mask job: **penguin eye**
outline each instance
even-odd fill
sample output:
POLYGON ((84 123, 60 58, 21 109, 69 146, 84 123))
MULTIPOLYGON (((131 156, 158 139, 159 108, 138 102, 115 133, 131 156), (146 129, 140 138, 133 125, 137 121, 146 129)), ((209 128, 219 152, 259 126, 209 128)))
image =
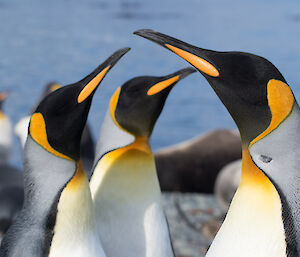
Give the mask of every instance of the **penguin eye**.
POLYGON ((272 158, 265 155, 260 155, 259 159, 263 162, 266 163, 270 163, 272 160, 272 158))

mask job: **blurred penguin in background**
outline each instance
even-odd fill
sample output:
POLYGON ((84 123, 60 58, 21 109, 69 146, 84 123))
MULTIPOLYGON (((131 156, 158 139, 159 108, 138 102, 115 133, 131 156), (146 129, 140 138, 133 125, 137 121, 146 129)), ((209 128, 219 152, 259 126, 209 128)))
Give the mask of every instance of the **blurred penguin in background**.
POLYGON ((21 209, 23 201, 23 175, 21 171, 14 167, 9 164, 9 160, 12 150, 12 144, 13 140, 12 135, 12 125, 10 120, 8 116, 4 114, 3 109, 3 104, 6 99, 8 95, 8 91, 0 92, 0 241, 1 243, 2 236, 7 230, 18 212, 21 209))
POLYGON ((1 164, 6 163, 7 163, 10 157, 11 152, 12 148, 12 140, 13 142, 12 133, 12 125, 10 119, 7 115, 4 114, 3 109, 3 104, 9 94, 8 91, 5 91, 0 93, 0 162, 1 164))

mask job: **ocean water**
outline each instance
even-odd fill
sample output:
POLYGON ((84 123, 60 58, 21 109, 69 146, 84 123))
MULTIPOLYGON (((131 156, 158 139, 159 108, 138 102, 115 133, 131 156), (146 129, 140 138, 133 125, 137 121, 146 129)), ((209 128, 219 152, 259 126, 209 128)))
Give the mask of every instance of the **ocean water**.
MULTIPOLYGON (((297 97, 300 93, 300 43, 300 2, 295 0, 281 1, 198 0, 154 0, 150 1, 134 0, 113 0, 107 1, 85 0, 56 0, 48 1, 26 0, 0 0, 0 90, 13 90, 5 105, 5 111, 11 118, 14 123, 27 114, 38 98, 47 82, 55 80, 65 85, 79 80, 86 75, 117 49, 125 47, 133 48, 113 69, 105 79, 95 95, 89 117, 95 139, 96 139, 110 98, 116 88, 132 77, 144 75, 165 75, 187 66, 186 62, 168 51, 142 38, 133 35, 132 32, 138 29, 149 28, 157 30, 204 48, 226 51, 234 50, 251 52, 265 57, 274 63, 284 75, 297 97)), ((163 113, 158 121, 152 137, 152 145, 155 150, 193 137, 210 130, 220 128, 235 128, 233 121, 200 73, 196 73, 177 84, 171 93, 166 103, 163 113)), ((22 162, 21 151, 17 140, 15 140, 14 152, 11 162, 21 168, 22 162)))

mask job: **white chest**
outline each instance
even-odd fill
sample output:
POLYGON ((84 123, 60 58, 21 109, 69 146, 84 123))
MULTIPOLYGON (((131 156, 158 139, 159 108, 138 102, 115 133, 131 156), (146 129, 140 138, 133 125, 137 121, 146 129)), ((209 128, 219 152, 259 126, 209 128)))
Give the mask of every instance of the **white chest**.
POLYGON ((279 196, 274 196, 275 200, 264 196, 251 187, 239 188, 233 200, 226 218, 222 226, 214 240, 206 256, 209 257, 260 257, 286 257, 286 247, 284 229, 281 213, 281 206, 279 196))
POLYGON ((71 186, 72 180, 63 191, 60 198, 58 206, 58 210, 50 252, 49 257, 106 257, 104 253, 95 224, 94 215, 93 204, 88 183, 88 182, 84 173, 84 176, 77 178, 71 186))
POLYGON ((100 238, 107 256, 112 257, 131 257, 135 256, 144 257, 169 257, 173 256, 166 219, 164 215, 160 201, 161 193, 156 175, 153 157, 139 151, 132 150, 119 154, 113 152, 104 157, 96 167, 91 183, 91 189, 96 211, 96 220, 100 238))
POLYGON ((10 120, 6 117, 2 118, 0 118, 0 162, 7 162, 11 152, 12 144, 12 128, 10 120))

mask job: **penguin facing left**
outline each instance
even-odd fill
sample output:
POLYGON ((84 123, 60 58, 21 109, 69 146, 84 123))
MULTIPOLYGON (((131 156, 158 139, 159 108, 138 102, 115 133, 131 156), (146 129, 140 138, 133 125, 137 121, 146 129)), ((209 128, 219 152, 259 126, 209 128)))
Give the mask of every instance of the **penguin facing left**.
POLYGON ((300 128, 300 109, 291 89, 281 73, 271 62, 264 58, 253 54, 242 52, 222 52, 209 50, 197 47, 158 32, 150 30, 141 30, 134 33, 153 41, 170 50, 192 64, 205 77, 232 117, 240 131, 242 143, 242 164, 241 181, 233 199, 226 217, 208 252, 206 257, 249 257, 295 257, 300 256, 300 173, 299 162, 300 152, 299 148, 300 142, 299 132, 300 128))
POLYGON ((90 184, 92 195, 94 201, 96 220, 100 237, 105 253, 110 257, 130 257, 134 256, 145 257, 169 257, 174 256, 171 244, 167 222, 161 206, 161 193, 156 172, 154 157, 149 144, 149 139, 155 124, 162 110, 168 95, 175 84, 179 81, 195 71, 193 68, 186 68, 170 75, 159 77, 138 77, 130 80, 116 90, 112 98, 101 129, 96 150, 96 158, 90 184))
POLYGON ((80 140, 87 118, 92 99, 96 89, 106 74, 130 48, 125 48, 116 52, 90 74, 79 82, 61 88, 48 95, 39 105, 31 117, 29 128, 29 134, 26 142, 24 154, 25 164, 24 178, 25 196, 23 208, 16 220, 5 235, 1 245, 0 252, 0 257, 43 257, 47 256, 52 257, 101 257, 105 256, 94 226, 93 205, 87 178, 83 170, 80 158, 80 140))
MULTIPOLYGON (((95 155, 94 145, 94 141, 92 135, 88 122, 87 122, 82 134, 81 143, 81 157, 84 169, 89 178, 95 155)), ((35 110, 42 99, 44 99, 47 95, 60 88, 62 86, 56 82, 50 82, 46 84, 45 88, 36 105, 32 109, 30 115, 26 116, 20 119, 15 126, 14 129, 15 134, 17 135, 20 141, 22 147, 24 148, 28 133, 28 127, 30 119, 30 116, 35 110)))

